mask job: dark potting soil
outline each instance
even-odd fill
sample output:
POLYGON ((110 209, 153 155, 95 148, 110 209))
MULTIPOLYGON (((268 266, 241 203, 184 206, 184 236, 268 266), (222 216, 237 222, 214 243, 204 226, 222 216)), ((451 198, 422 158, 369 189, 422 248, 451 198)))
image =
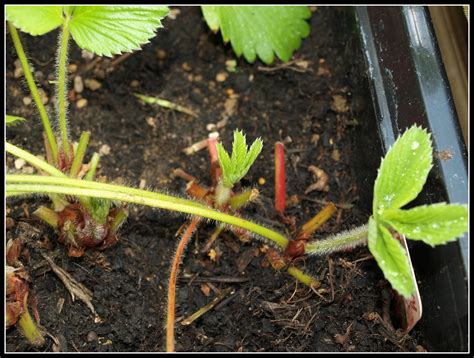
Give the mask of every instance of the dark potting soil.
MULTIPOLYGON (((183 149, 206 138, 219 122, 227 122, 218 131, 225 146, 230 149, 234 128, 242 129, 250 141, 260 136, 264 142, 264 151, 243 181, 242 186, 255 186, 260 192, 260 200, 245 210, 246 217, 284 231, 290 230, 277 222, 273 210, 273 144, 284 139, 287 150, 287 195, 294 198, 286 213, 300 226, 323 208, 326 200, 338 204, 338 211, 315 235, 315 239, 366 223, 369 214, 358 205, 360 192, 372 191, 370 187, 357 187, 354 157, 363 149, 358 144, 357 131, 367 99, 354 93, 353 85, 365 75, 354 71, 350 61, 361 54, 351 52, 355 38, 345 20, 350 14, 350 9, 318 7, 311 18, 311 32, 288 67, 277 61, 271 68, 260 63, 250 64, 238 58, 235 73, 226 70, 226 61, 235 59, 231 47, 222 43, 220 35, 209 32, 198 7, 180 7, 176 19, 166 19, 156 38, 133 55, 104 59, 85 59, 75 44, 71 44, 71 89, 74 77, 81 76, 87 86, 82 93, 70 92, 69 118, 72 138, 77 140, 84 129, 92 132, 87 160, 94 150, 104 153, 98 173, 109 180, 184 195, 185 182, 170 173, 180 167, 209 185, 209 162, 207 148, 187 156, 183 149), (161 97, 194 110, 199 117, 140 103, 133 93, 161 97), (328 191, 304 192, 316 180, 309 169, 315 165, 328 175, 328 191), (102 87, 92 90, 86 79, 100 82, 102 87)), ((322 258, 308 258, 299 265, 320 280, 323 286, 316 292, 298 283, 289 274, 271 269, 265 257, 265 243, 260 241, 242 242, 230 232, 222 233, 208 253, 201 251, 216 226, 209 223, 201 225, 193 237, 182 264, 177 296, 176 350, 183 351, 405 351, 425 350, 422 335, 416 329, 408 335, 394 329, 390 322, 390 288, 366 247, 322 258), (191 324, 184 326, 181 322, 227 289, 232 289, 227 298, 191 324)), ((7 331, 7 351, 163 351, 166 292, 170 261, 175 249, 176 233, 187 218, 144 207, 131 207, 129 219, 122 229, 119 243, 103 252, 89 251, 82 258, 71 258, 57 240, 56 234, 30 215, 39 205, 48 203, 44 198, 22 198, 7 201, 7 215, 16 222, 7 232, 7 238, 26 236, 30 259, 24 264, 32 278, 31 291, 36 298, 41 324, 50 335, 42 348, 31 348, 15 328, 7 331), (91 291, 96 315, 79 299, 73 300, 63 284, 45 262, 43 254, 51 256, 54 262, 91 291)), ((25 117, 29 121, 7 129, 7 140, 44 157, 40 122, 33 105, 28 103, 29 93, 23 79, 14 76, 16 54, 7 36, 7 113, 25 117)), ((41 37, 21 36, 41 86, 48 98, 47 107, 53 114, 54 86, 47 81, 54 78, 57 31, 41 37)), ((32 172, 27 165, 15 171, 14 158, 7 156, 8 172, 32 172)))

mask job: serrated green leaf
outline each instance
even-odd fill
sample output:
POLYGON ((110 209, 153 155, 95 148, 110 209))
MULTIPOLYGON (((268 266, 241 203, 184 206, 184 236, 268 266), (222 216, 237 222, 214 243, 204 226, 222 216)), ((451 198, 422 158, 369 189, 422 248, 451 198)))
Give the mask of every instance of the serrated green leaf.
POLYGON ((221 168, 222 172, 222 179, 224 183, 224 185, 228 187, 232 187, 233 183, 231 182, 230 177, 232 173, 231 162, 231 160, 227 152, 224 148, 221 143, 217 143, 216 146, 218 156, 219 164, 221 168))
POLYGON ((167 15, 169 10, 166 6, 75 6, 72 18, 70 22, 70 30, 73 37, 77 44, 82 48, 101 56, 110 56, 139 49, 141 45, 148 43, 151 38, 155 36, 155 32, 157 28, 162 27, 160 20, 167 15))
POLYGON ((62 11, 62 6, 16 6, 6 5, 6 19, 11 22, 14 26, 22 31, 34 36, 43 35, 63 24, 64 19, 62 11))
POLYGON ((219 24, 218 9, 217 11, 218 6, 201 6, 201 9, 205 20, 208 25, 213 32, 217 32, 219 29, 219 24))
POLYGON ((425 130, 415 125, 409 129, 400 137, 396 141, 382 161, 374 187, 373 212, 376 217, 382 214, 385 209, 392 208, 399 208, 415 199, 422 189, 432 165, 432 150, 430 136, 425 130))
POLYGON ((231 162, 235 165, 233 166, 243 167, 245 163, 245 159, 247 152, 248 148, 246 142, 246 138, 241 131, 237 130, 233 132, 233 144, 232 149, 231 162))
POLYGON ((251 146, 248 152, 247 156, 247 160, 245 164, 245 167, 249 167, 249 169, 260 153, 263 147, 263 142, 261 138, 257 138, 251 146))
POLYGON ((381 225, 372 217, 369 219, 368 234, 368 247, 385 276, 395 290, 405 297, 408 298, 412 296, 415 290, 415 285, 412 278, 410 266, 408 258, 402 246, 390 233, 385 227, 381 225))
POLYGON ((245 136, 241 131, 237 130, 234 133, 233 149, 230 157, 222 145, 223 144, 217 143, 217 150, 219 162, 222 172, 222 179, 224 186, 231 188, 245 176, 261 151, 263 144, 262 140, 259 138, 253 143, 249 152, 246 142, 245 136))
POLYGON ((237 56, 243 55, 248 62, 254 62, 257 56, 266 64, 272 64, 275 53, 282 61, 288 61, 301 44, 301 39, 307 37, 311 31, 306 19, 311 18, 311 13, 307 6, 201 6, 204 18, 210 28, 215 32, 220 28, 224 42, 230 41, 233 49, 237 56))
POLYGON ((20 123, 21 122, 26 121, 26 119, 22 117, 14 116, 10 115, 6 115, 6 125, 9 126, 14 126, 20 123))
POLYGON ((392 209, 386 210, 381 218, 397 231, 410 239, 416 240, 420 240, 432 246, 445 243, 456 240, 461 235, 468 231, 468 209, 465 205, 453 204, 440 203, 427 206, 419 206, 408 210, 392 209))

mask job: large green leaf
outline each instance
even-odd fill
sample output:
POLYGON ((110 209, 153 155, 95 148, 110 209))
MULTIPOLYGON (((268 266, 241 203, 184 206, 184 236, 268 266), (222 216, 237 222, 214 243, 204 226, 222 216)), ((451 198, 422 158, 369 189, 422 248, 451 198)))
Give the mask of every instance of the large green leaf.
POLYGON ((254 62, 257 55, 264 62, 268 64, 273 62, 275 53, 282 61, 288 61, 301 44, 301 39, 308 36, 311 29, 306 21, 312 15, 307 6, 202 6, 202 11, 205 19, 211 29, 216 33, 220 28, 224 42, 230 41, 234 52, 239 56, 243 54, 247 61, 254 62))
POLYGON ((385 227, 381 225, 372 217, 369 219, 368 236, 368 246, 378 265, 381 269, 385 277, 396 291, 407 298, 411 297, 416 289, 411 274, 411 270, 408 258, 401 244, 391 234, 385 227))
POLYGON ((22 31, 35 36, 44 34, 56 28, 62 24, 64 20, 62 10, 62 6, 16 6, 6 5, 6 19, 11 22, 14 26, 22 31))
POLYGON ((155 30, 162 26, 160 20, 167 15, 169 10, 166 6, 76 6, 73 11, 72 19, 70 23, 70 30, 74 39, 79 46, 98 55, 112 56, 124 52, 130 52, 134 50, 140 49, 140 45, 147 43, 155 34, 155 30))
POLYGON ((382 161, 375 184, 374 189, 373 212, 376 217, 382 214, 385 209, 392 208, 399 208, 416 198, 422 189, 426 181, 429 172, 432 166, 432 150, 430 136, 425 130, 415 125, 409 129, 396 141, 382 161))
POLYGON ((432 246, 449 242, 455 240, 465 232, 468 231, 468 210, 466 205, 439 203, 428 206, 419 206, 408 210, 392 209, 386 210, 383 214, 382 219, 399 232, 411 239, 420 240, 432 246))

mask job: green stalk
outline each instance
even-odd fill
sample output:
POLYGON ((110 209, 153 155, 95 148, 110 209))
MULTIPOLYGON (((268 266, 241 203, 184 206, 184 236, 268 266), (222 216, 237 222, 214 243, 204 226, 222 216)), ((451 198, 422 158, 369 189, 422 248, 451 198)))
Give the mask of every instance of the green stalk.
POLYGON ((62 143, 65 161, 69 163, 70 149, 68 139, 68 131, 66 118, 67 104, 66 87, 67 89, 67 65, 68 55, 69 27, 70 15, 66 13, 64 23, 62 29, 60 41, 60 46, 58 50, 58 68, 57 91, 57 109, 60 132, 62 143))
POLYGON ((80 170, 85 154, 89 140, 90 136, 90 131, 86 131, 81 134, 81 135, 78 146, 76 152, 74 156, 73 162, 70 169, 70 177, 73 177, 72 178, 76 177, 80 170))
POLYGON ((6 152, 23 159, 32 165, 36 168, 45 172, 53 176, 66 177, 66 175, 62 172, 56 168, 52 166, 46 162, 40 159, 28 152, 10 143, 5 142, 5 148, 6 152))
POLYGON ((24 299, 24 311, 21 316, 18 322, 18 328, 30 343, 35 346, 39 347, 44 345, 45 341, 42 331, 40 330, 34 322, 29 312, 27 304, 27 299, 28 295, 26 295, 24 299))
POLYGON ((231 196, 232 190, 232 188, 227 187, 221 182, 223 181, 219 181, 218 185, 216 186, 215 193, 215 201, 217 206, 219 207, 225 205, 229 200, 231 196))
POLYGON ((135 204, 144 205, 198 216, 214 220, 247 230, 266 238, 274 242, 284 250, 288 243, 288 239, 281 234, 252 222, 208 208, 200 204, 187 200, 143 190, 108 184, 66 178, 48 177, 32 175, 7 175, 6 181, 7 183, 6 192, 7 196, 13 196, 22 193, 61 194, 83 197, 92 197, 127 202, 135 204))
POLYGON ((335 235, 322 240, 316 240, 309 243, 305 246, 305 253, 312 255, 326 255, 332 253, 351 249, 362 244, 366 244, 368 236, 368 223, 359 227, 339 233, 335 235))
POLYGON ((287 270, 288 273, 307 286, 315 288, 319 288, 321 284, 318 280, 304 273, 299 269, 294 266, 289 266, 287 270))
POLYGON ((97 167, 100 159, 100 155, 98 153, 94 152, 92 157, 90 163, 89 162, 90 167, 86 174, 84 178, 86 180, 92 181, 94 179, 97 167))
POLYGON ((42 102, 28 63, 20 38, 16 29, 9 21, 8 23, 8 27, 17 53, 23 69, 28 86, 39 112, 41 119, 52 154, 55 165, 58 165, 58 153, 57 144, 55 139, 53 133, 50 121, 45 108, 42 102))
POLYGON ((54 211, 44 206, 40 206, 37 210, 33 212, 33 216, 34 215, 42 220, 55 229, 58 227, 59 217, 59 215, 54 211))
POLYGON ((124 223, 128 216, 128 213, 126 209, 120 209, 114 218, 110 226, 110 230, 114 233, 117 232, 121 225, 124 223))
MULTIPOLYGON (((62 177, 66 177, 66 175, 61 171, 44 161, 36 157, 30 153, 10 143, 5 142, 5 150, 9 153, 23 159, 33 166, 39 170, 43 171, 53 176, 62 177)), ((63 197, 59 195, 54 194, 50 196, 55 210, 58 211, 62 210, 68 203, 63 197)), ((81 203, 88 204, 88 199, 86 198, 81 198, 81 203)))

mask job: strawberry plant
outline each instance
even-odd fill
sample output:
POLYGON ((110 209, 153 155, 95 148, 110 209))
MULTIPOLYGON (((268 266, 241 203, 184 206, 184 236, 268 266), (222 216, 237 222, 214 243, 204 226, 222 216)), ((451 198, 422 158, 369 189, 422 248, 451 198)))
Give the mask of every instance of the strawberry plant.
MULTIPOLYGON (((93 181, 100 157, 98 153, 94 153, 88 165, 83 163, 90 135, 88 131, 83 132, 77 144, 73 144, 69 132, 67 114, 68 110, 67 91, 67 68, 70 37, 82 48, 99 55, 109 56, 138 49, 153 37, 157 28, 161 27, 161 19, 168 14, 167 7, 159 6, 6 6, 6 15, 9 30, 24 73, 25 78, 40 115, 45 134, 45 147, 47 160, 55 174, 62 177, 83 178, 88 181, 93 181), (60 27, 60 39, 57 51, 56 106, 56 126, 59 130, 55 134, 48 114, 42 102, 17 29, 34 36, 42 35, 60 27)), ((34 214, 57 230, 59 234, 59 241, 66 245, 70 256, 82 256, 86 248, 97 247, 103 250, 117 242, 116 230, 127 218, 127 209, 123 206, 115 207, 110 200, 99 199, 87 197, 71 198, 64 195, 51 194, 53 209, 41 206, 34 214)), ((37 329, 29 314, 27 306, 28 286, 25 280, 18 276, 18 270, 9 269, 7 277, 9 298, 7 327, 18 322, 20 329, 32 344, 41 345, 44 341, 42 332, 37 329)), ((15 116, 6 116, 6 125, 15 125, 25 119, 15 116)), ((24 154, 33 157, 29 152, 24 154)))
MULTIPOLYGON (((147 43, 155 34, 156 29, 161 27, 161 19, 167 15, 168 9, 163 6, 7 6, 6 13, 8 28, 24 72, 26 81, 39 112, 46 136, 45 148, 49 164, 53 165, 65 176, 93 180, 100 157, 98 153, 94 153, 89 163, 83 164, 91 132, 86 131, 82 133, 78 144, 73 145, 68 128, 67 74, 68 52, 71 37, 82 48, 101 56, 110 56, 139 49, 141 45, 147 43), (53 133, 51 121, 39 95, 17 28, 33 36, 43 35, 60 27, 60 41, 57 49, 56 112, 58 133, 53 133)), ((112 245, 117 241, 116 230, 128 215, 125 207, 114 207, 110 201, 90 198, 80 198, 78 202, 72 202, 62 195, 51 195, 53 209, 42 206, 34 214, 39 217, 59 231, 59 240, 67 246, 71 256, 81 256, 86 248, 97 247, 104 249, 112 245)), ((7 123, 18 121, 18 117, 7 116, 7 123)))

